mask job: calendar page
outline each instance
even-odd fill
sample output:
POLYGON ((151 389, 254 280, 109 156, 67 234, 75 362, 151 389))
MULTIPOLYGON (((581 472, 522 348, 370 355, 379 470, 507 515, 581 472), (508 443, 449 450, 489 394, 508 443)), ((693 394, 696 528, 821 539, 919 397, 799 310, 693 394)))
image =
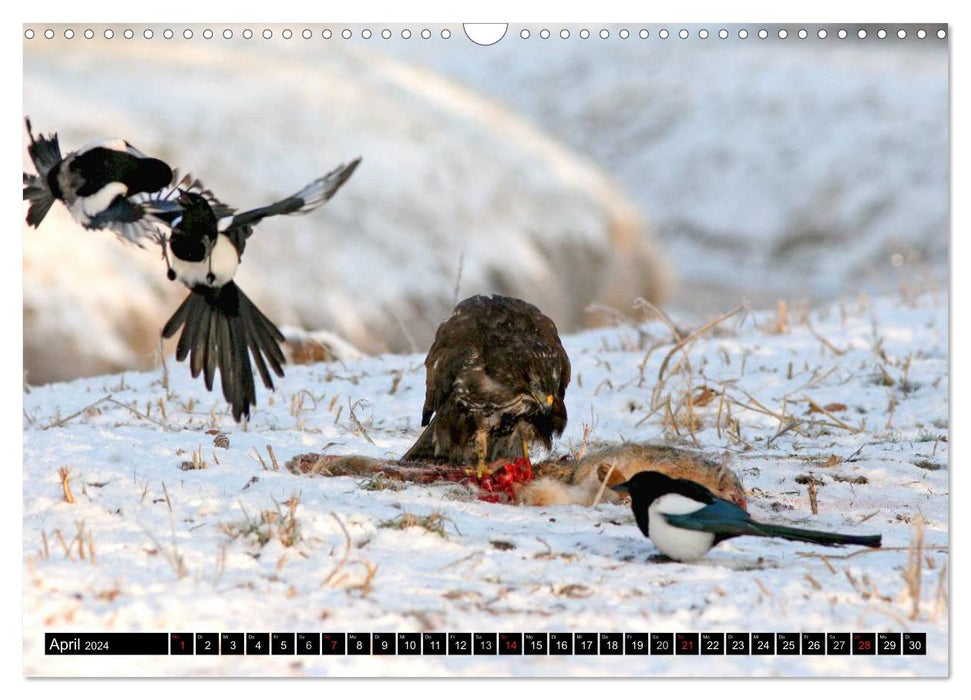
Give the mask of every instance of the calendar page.
POLYGON ((945 24, 167 24, 23 24, 23 671, 26 676, 673 677, 943 677, 949 674, 949 26, 945 24))

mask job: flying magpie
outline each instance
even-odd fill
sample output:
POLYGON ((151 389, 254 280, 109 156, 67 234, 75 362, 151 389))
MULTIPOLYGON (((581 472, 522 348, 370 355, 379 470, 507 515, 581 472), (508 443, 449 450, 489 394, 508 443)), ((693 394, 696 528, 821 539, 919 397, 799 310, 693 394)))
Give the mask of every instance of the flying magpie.
POLYGON ((234 418, 238 423, 256 401, 255 383, 249 357, 250 353, 264 384, 269 390, 274 388, 269 369, 282 378, 284 359, 280 344, 285 338, 278 329, 252 302, 233 281, 248 239, 257 223, 270 216, 308 213, 328 201, 354 172, 360 162, 359 157, 310 183, 294 195, 264 207, 238 213, 221 202, 198 181, 187 175, 169 197, 178 203, 178 210, 158 214, 171 228, 167 242, 168 279, 181 281, 191 292, 162 329, 162 337, 171 338, 182 328, 176 351, 177 361, 189 358, 192 377, 203 373, 207 389, 212 390, 215 371, 219 370, 224 399, 231 405, 234 418))
POLYGON ((735 504, 720 498, 702 485, 688 479, 673 479, 659 472, 645 471, 637 474, 629 480, 613 487, 615 491, 629 494, 638 528, 669 558, 680 561, 688 561, 701 558, 715 545, 727 539, 740 536, 774 537, 829 546, 844 545, 859 545, 871 547, 881 547, 881 535, 864 536, 839 534, 759 523, 753 520, 746 511, 735 504))
POLYGON ((110 229, 124 239, 140 245, 143 238, 150 237, 159 242, 161 234, 156 226, 155 213, 170 212, 178 207, 174 203, 152 198, 151 194, 160 191, 172 182, 174 172, 164 161, 148 157, 125 140, 114 138, 97 140, 62 157, 57 134, 33 136, 30 119, 25 118, 29 141, 28 152, 38 174, 23 173, 23 199, 30 202, 26 219, 30 226, 38 228, 56 199, 62 201, 77 222, 87 229, 110 229))

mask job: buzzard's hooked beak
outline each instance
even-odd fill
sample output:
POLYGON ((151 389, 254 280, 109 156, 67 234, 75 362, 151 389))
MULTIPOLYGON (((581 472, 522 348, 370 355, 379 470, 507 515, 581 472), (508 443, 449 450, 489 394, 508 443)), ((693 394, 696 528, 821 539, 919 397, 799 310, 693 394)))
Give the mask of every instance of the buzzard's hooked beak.
POLYGON ((552 394, 544 396, 541 394, 533 394, 533 398, 544 412, 548 412, 552 410, 555 398, 552 394))

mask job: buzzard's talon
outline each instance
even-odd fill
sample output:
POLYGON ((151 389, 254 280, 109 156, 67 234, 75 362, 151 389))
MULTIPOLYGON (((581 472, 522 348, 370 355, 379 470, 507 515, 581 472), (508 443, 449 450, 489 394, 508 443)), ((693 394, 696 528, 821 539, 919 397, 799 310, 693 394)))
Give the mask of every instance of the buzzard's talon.
POLYGON ((484 477, 488 477, 492 475, 492 472, 486 464, 484 459, 480 459, 476 471, 476 477, 480 482, 484 477))
POLYGON ((476 476, 480 482, 484 476, 490 476, 492 472, 488 467, 486 463, 486 455, 488 451, 488 428, 480 428, 475 435, 475 445, 477 457, 478 458, 476 476))

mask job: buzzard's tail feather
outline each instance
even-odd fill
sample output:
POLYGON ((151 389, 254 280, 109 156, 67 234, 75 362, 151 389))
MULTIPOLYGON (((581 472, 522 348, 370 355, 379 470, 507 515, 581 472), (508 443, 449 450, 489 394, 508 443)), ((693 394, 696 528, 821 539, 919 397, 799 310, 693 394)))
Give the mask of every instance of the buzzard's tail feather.
POLYGON ((435 422, 438 416, 436 415, 427 425, 409 450, 402 456, 401 461, 432 462, 442 462, 442 458, 438 455, 433 437, 436 429, 435 422))
POLYGON ((256 390, 250 358, 252 356, 264 385, 270 389, 274 388, 270 369, 282 378, 285 359, 279 345, 285 338, 272 322, 268 320, 234 283, 230 282, 218 289, 196 286, 162 329, 163 338, 170 338, 182 328, 176 351, 176 360, 183 361, 189 357, 191 374, 195 377, 202 373, 207 389, 212 390, 216 371, 218 369, 224 398, 231 404, 234 419, 239 422, 243 416, 248 417, 250 406, 256 404, 256 390))

